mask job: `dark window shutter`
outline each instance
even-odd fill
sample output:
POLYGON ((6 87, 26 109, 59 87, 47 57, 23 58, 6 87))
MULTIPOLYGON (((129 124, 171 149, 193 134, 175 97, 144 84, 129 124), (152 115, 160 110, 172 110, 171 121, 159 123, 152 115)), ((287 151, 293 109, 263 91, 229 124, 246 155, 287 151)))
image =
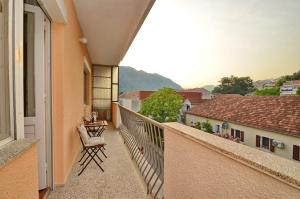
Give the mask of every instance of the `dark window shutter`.
POLYGON ((231 128, 231 136, 234 137, 234 129, 231 128))
POLYGON ((244 131, 241 131, 241 135, 240 139, 243 143, 244 141, 244 131))
POLYGON ((260 136, 258 135, 256 135, 256 147, 260 147, 260 136))
POLYGON ((273 139, 270 139, 270 151, 273 152, 275 151, 275 148, 272 143, 273 143, 273 139))
POLYGON ((298 160, 299 162, 299 155, 300 147, 296 145, 293 145, 293 158, 294 160, 298 160))

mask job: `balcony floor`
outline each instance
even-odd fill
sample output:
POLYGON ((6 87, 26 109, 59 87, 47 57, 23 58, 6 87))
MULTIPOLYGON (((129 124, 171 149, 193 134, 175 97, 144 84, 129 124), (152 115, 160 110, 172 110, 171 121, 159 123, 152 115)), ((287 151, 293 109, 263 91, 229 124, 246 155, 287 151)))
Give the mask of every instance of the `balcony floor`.
POLYGON ((105 152, 108 157, 106 160, 103 156, 99 156, 105 161, 101 165, 105 171, 104 174, 93 161, 80 176, 77 176, 80 167, 78 163, 76 162, 69 177, 68 181, 65 186, 56 188, 55 191, 51 192, 48 198, 51 199, 124 199, 148 199, 153 198, 149 195, 147 195, 145 186, 143 180, 130 156, 125 144, 124 144, 121 136, 118 131, 109 126, 107 130, 103 134, 104 137, 107 144, 105 152))

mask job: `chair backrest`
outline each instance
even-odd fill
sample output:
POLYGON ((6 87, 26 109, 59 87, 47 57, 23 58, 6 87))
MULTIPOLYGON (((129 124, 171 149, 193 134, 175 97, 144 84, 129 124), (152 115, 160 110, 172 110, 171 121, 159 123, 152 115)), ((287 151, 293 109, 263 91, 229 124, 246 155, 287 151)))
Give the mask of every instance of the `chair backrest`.
POLYGON ((89 143, 89 139, 90 139, 89 135, 88 135, 86 127, 84 125, 80 125, 78 128, 79 133, 81 140, 83 143, 85 145, 89 143))

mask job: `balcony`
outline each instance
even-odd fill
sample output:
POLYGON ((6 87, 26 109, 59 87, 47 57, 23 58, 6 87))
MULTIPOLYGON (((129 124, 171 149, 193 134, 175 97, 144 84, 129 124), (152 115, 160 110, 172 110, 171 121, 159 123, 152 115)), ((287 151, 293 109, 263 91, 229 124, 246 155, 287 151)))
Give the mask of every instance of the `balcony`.
POLYGON ((146 189, 140 174, 136 168, 136 165, 132 161, 127 148, 118 130, 116 130, 111 124, 103 134, 107 145, 105 153, 106 153, 108 157, 101 165, 106 172, 101 172, 95 163, 91 162, 85 171, 79 176, 77 176, 79 169, 79 164, 75 163, 69 178, 64 187, 58 187, 50 194, 49 199, 82 198, 129 198, 135 199, 136 198, 152 198, 147 193, 146 189))

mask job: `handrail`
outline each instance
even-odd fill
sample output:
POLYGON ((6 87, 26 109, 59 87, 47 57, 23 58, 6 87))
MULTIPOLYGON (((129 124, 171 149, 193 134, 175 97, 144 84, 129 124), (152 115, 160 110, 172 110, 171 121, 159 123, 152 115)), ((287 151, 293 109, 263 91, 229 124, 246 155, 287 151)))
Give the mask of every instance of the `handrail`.
POLYGON ((124 109, 129 112, 130 112, 135 115, 144 120, 154 124, 155 125, 163 129, 164 127, 164 125, 163 124, 156 121, 150 118, 145 116, 133 111, 134 110, 131 110, 119 104, 118 104, 120 108, 124 109))
POLYGON ((143 177, 147 187, 147 192, 155 198, 163 198, 164 165, 164 127, 162 124, 155 121, 131 110, 120 105, 119 105, 122 123, 120 127, 120 131, 123 138, 132 156, 132 159, 134 159, 143 177))

